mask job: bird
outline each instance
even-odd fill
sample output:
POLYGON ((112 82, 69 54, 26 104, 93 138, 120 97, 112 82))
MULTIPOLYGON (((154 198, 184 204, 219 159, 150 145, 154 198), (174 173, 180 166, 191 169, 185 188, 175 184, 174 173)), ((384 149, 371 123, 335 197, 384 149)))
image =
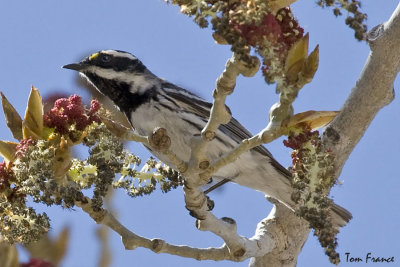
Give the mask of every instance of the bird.
MULTIPOLYGON (((111 99, 115 105, 127 118, 132 126, 132 130, 141 135, 150 135, 156 127, 161 127, 166 129, 171 140, 171 150, 181 159, 185 161, 189 160, 191 148, 189 144, 192 137, 199 134, 208 121, 212 104, 193 93, 153 74, 137 57, 130 53, 119 50, 102 50, 88 56, 77 63, 64 65, 63 68, 76 71, 102 94, 111 99)), ((293 210, 295 205, 291 198, 292 191, 291 182, 292 176, 290 171, 281 165, 263 145, 254 148, 242 154, 236 161, 225 166, 216 172, 213 176, 214 181, 231 181, 240 185, 259 191, 272 198, 277 200, 293 210)), ((217 159, 237 146, 243 140, 253 135, 233 117, 228 123, 220 125, 216 133, 216 137, 210 142, 206 154, 209 160, 217 159)), ((351 213, 334 203, 330 211, 333 225, 338 228, 345 225, 352 217, 351 213)), ((165 155, 147 147, 153 155, 172 168, 178 169, 165 155)))

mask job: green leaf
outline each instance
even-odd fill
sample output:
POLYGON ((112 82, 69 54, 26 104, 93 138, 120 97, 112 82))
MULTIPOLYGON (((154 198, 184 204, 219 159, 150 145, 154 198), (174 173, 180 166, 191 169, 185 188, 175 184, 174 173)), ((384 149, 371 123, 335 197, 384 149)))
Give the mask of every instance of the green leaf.
POLYGON ((285 74, 287 79, 291 82, 295 82, 298 78, 298 74, 302 71, 303 65, 306 60, 308 55, 308 51, 309 35, 307 34, 299 40, 290 48, 286 59, 285 66, 285 74))
POLYGON ((325 126, 331 122, 336 116, 339 112, 337 111, 317 111, 312 110, 304 112, 303 112, 296 114, 290 118, 290 120, 287 125, 287 128, 297 128, 302 129, 301 124, 305 124, 309 125, 312 130, 317 129, 325 126))
POLYGON ((0 156, 2 156, 5 160, 10 161, 14 161, 16 157, 16 153, 17 149, 16 148, 18 144, 18 143, 13 142, 9 141, 4 141, 0 140, 0 156))
POLYGON ((0 92, 1 96, 1 101, 7 125, 11 131, 14 138, 20 141, 23 137, 22 130, 22 118, 21 118, 16 110, 8 100, 2 92, 0 92))
POLYGON ((269 0, 268 2, 268 6, 272 13, 274 13, 280 9, 288 6, 293 3, 297 1, 298 0, 269 0))
POLYGON ((318 68, 319 62, 319 46, 317 45, 313 51, 307 58, 303 66, 302 73, 303 78, 305 83, 307 83, 311 82, 318 68))
POLYGON ((38 90, 32 86, 31 92, 28 100, 28 104, 26 110, 23 125, 23 138, 29 138, 30 136, 34 138, 41 137, 43 129, 43 106, 42 99, 40 95, 38 90))

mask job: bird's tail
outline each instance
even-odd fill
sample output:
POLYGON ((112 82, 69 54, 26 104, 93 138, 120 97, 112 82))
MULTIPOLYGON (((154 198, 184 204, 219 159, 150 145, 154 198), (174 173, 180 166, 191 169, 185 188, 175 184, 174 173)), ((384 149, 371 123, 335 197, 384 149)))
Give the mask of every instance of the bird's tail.
POLYGON ((349 211, 342 207, 334 203, 333 202, 331 209, 331 214, 332 222, 336 229, 340 229, 339 228, 344 226, 352 219, 352 215, 349 211))
MULTIPOLYGON (((331 208, 330 215, 332 219, 332 223, 335 228, 338 229, 344 226, 352 219, 352 215, 349 211, 342 207, 334 203, 333 203, 331 208)), ((223 179, 218 182, 204 191, 205 195, 212 191, 218 188, 226 183, 232 181, 229 179, 223 179)))

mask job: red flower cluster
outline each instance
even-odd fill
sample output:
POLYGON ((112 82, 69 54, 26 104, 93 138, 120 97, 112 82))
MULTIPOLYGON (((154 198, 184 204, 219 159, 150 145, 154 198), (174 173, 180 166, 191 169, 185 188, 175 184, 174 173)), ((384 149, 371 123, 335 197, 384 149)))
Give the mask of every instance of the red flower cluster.
POLYGON ((53 108, 48 112, 44 116, 44 125, 51 128, 55 128, 55 131, 61 134, 67 134, 70 126, 75 124, 76 130, 81 131, 85 129, 89 125, 94 122, 100 122, 99 118, 96 114, 100 108, 100 103, 96 100, 92 100, 91 103, 90 109, 87 111, 83 105, 81 97, 77 95, 73 95, 68 98, 63 98, 56 100, 53 108))
POLYGON ((257 24, 253 22, 252 24, 248 25, 245 24, 241 25, 234 22, 231 22, 233 29, 237 31, 246 41, 250 46, 255 47, 263 58, 263 64, 261 69, 268 83, 274 83, 276 72, 270 73, 271 62, 277 60, 284 64, 287 52, 293 44, 303 37, 304 29, 300 27, 298 22, 294 18, 291 10, 288 6, 277 11, 276 16, 270 13, 265 15, 261 22, 257 24), (265 40, 269 41, 270 43, 266 45, 265 40))
POLYGON ((31 138, 30 138, 28 139, 24 139, 20 140, 20 142, 16 147, 16 154, 17 156, 21 156, 22 154, 26 152, 26 151, 30 145, 35 145, 37 141, 31 138))
POLYGON ((41 259, 31 258, 28 263, 22 263, 21 262, 20 267, 54 267, 54 265, 52 263, 45 261, 41 259))
POLYGON ((279 10, 275 16, 270 13, 265 16, 259 25, 253 23, 249 25, 237 25, 233 24, 233 27, 240 32, 242 36, 246 39, 247 43, 254 47, 262 44, 264 38, 275 44, 276 42, 285 47, 288 48, 292 45, 303 36, 304 29, 300 27, 298 22, 295 20, 289 7, 286 7, 279 10))
POLYGON ((282 33, 279 38, 278 42, 283 43, 288 47, 290 47, 302 37, 304 33, 304 29, 300 27, 298 22, 294 18, 290 8, 286 7, 279 10, 276 15, 276 19, 277 19, 282 33))
POLYGON ((278 41, 278 40, 281 35, 281 29, 279 24, 275 16, 271 14, 267 14, 263 19, 259 25, 253 23, 249 25, 234 25, 234 28, 240 32, 242 36, 246 39, 247 43, 254 47, 262 44, 264 38, 266 38, 270 41, 274 43, 278 41))
POLYGON ((302 133, 296 134, 292 133, 288 135, 288 140, 284 140, 283 143, 286 147, 292 148, 293 150, 297 150, 302 148, 303 144, 319 136, 319 132, 317 131, 312 131, 309 127, 305 127, 304 131, 302 133))

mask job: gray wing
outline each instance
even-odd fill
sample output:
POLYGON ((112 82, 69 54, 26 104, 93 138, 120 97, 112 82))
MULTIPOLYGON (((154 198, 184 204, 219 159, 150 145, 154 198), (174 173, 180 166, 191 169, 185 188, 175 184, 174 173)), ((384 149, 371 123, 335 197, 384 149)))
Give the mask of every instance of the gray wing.
MULTIPOLYGON (((174 101, 176 106, 178 106, 187 112, 190 112, 204 118, 204 122, 209 117, 212 104, 206 101, 194 94, 182 88, 170 83, 166 82, 163 85, 164 91, 170 100, 174 101)), ((242 125, 233 117, 230 122, 219 127, 221 131, 229 136, 238 143, 245 139, 252 137, 252 134, 242 125)), ((265 156, 269 159, 271 165, 278 171, 288 178, 291 178, 291 173, 278 162, 274 159, 272 155, 263 145, 251 149, 265 156)))

